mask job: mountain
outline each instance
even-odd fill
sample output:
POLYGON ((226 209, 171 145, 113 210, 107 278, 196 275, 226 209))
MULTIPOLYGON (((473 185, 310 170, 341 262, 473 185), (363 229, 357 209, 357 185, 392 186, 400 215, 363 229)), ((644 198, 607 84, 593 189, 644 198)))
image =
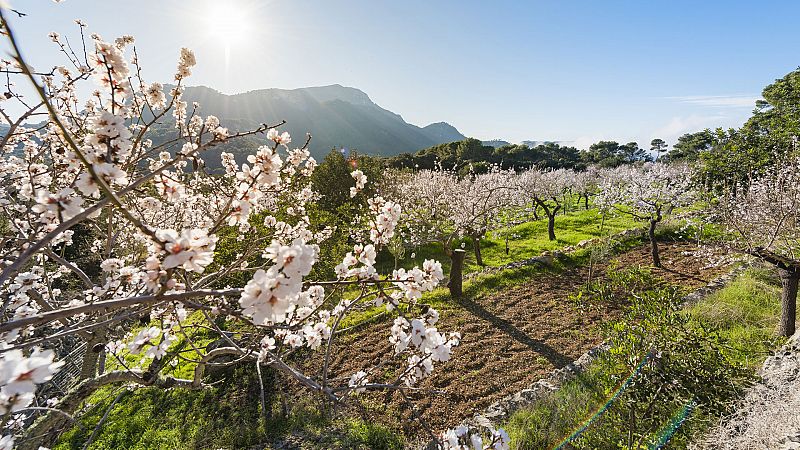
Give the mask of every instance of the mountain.
POLYGON ((422 129, 430 138, 440 143, 454 142, 464 140, 465 136, 460 133, 455 127, 445 122, 438 122, 426 126, 422 129))
POLYGON ((255 127, 262 123, 274 124, 284 120, 288 122, 279 129, 292 135, 293 145, 302 146, 307 132, 313 136, 309 147, 313 156, 319 160, 333 148, 346 147, 368 154, 388 156, 406 152, 412 152, 441 143, 461 140, 465 138, 456 128, 444 122, 434 123, 423 128, 406 122, 402 117, 375 104, 366 93, 354 88, 332 85, 288 90, 280 89, 263 89, 232 95, 228 95, 207 87, 187 87, 183 95, 184 101, 197 102, 201 105, 200 115, 217 115, 223 125, 233 130, 242 130, 255 127))

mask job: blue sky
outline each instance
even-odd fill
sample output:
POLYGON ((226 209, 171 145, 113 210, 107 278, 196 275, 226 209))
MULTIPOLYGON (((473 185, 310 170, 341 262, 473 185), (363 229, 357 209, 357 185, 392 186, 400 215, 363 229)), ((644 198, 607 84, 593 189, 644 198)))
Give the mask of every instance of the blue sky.
POLYGON ((181 46, 194 48, 199 62, 188 84, 207 85, 229 93, 272 87, 291 88, 337 83, 362 89, 377 103, 417 125, 446 120, 467 135, 483 139, 500 138, 516 142, 526 139, 574 141, 580 148, 600 139, 635 140, 645 147, 656 136, 673 143, 680 134, 709 127, 740 125, 749 115, 763 87, 800 65, 800 1, 465 1, 283 0, 173 1, 67 0, 57 5, 51 0, 11 0, 12 5, 29 16, 13 20, 28 58, 36 67, 51 66, 57 57, 46 33, 56 31, 76 39, 73 19, 80 18, 106 39, 132 33, 148 80, 169 82, 181 46))

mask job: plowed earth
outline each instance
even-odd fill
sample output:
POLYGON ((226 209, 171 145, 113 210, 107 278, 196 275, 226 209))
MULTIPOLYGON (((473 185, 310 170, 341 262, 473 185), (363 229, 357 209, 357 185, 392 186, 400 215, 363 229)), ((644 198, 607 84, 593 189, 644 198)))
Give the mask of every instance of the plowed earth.
MULTIPOLYGON (((555 369, 566 365, 602 341, 600 324, 619 317, 624 305, 605 305, 591 308, 580 308, 568 298, 585 286, 589 271, 587 266, 562 271, 537 274, 512 288, 498 291, 478 298, 466 298, 454 303, 452 308, 443 312, 437 326, 440 331, 459 331, 462 336, 461 344, 455 348, 450 361, 437 364, 432 376, 421 383, 421 390, 407 394, 418 409, 413 413, 406 407, 399 393, 362 395, 362 407, 351 412, 364 415, 365 419, 385 424, 400 431, 409 438, 420 437, 420 425, 412 416, 417 413, 433 430, 439 431, 455 425, 498 400, 526 388, 555 369), (391 398, 385 407, 386 396, 391 398)), ((339 343, 347 348, 332 352, 331 373, 342 378, 383 360, 394 351, 388 340, 392 319, 384 319, 357 331, 349 332, 339 343)), ((702 286, 727 271, 727 267, 707 267, 707 261, 688 254, 698 249, 694 244, 682 242, 665 242, 660 244, 662 269, 652 268, 652 273, 660 282, 692 289, 702 286)), ((608 271, 620 268, 651 265, 649 245, 643 245, 594 266, 594 277, 606 278, 608 271)))

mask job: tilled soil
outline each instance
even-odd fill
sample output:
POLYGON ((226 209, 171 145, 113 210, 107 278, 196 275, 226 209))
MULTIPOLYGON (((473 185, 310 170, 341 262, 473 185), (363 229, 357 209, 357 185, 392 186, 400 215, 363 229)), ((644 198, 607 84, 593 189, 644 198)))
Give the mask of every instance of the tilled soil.
MULTIPOLYGON (((403 405, 402 396, 397 393, 384 394, 392 399, 387 406, 369 406, 368 419, 401 428, 408 437, 419 434, 419 421, 411 420, 416 413, 434 430, 442 430, 455 425, 498 400, 525 388, 555 369, 565 366, 601 341, 600 324, 619 317, 624 306, 605 304, 600 307, 580 308, 568 298, 585 286, 589 269, 581 267, 557 273, 540 273, 516 286, 478 298, 467 298, 453 304, 453 308, 443 312, 437 327, 442 331, 459 331, 462 336, 461 344, 455 348, 451 361, 436 366, 432 376, 420 383, 421 390, 407 394, 419 410, 413 412, 403 405)), ((338 345, 346 346, 346 350, 332 352, 336 356, 331 363, 331 374, 346 376, 385 359, 393 351, 389 342, 391 320, 386 319, 344 336, 338 345)), ((683 242, 660 243, 662 269, 652 268, 652 272, 661 282, 693 289, 702 286, 727 271, 727 267, 705 267, 707 262, 688 254, 696 249, 695 245, 683 242)), ((609 267, 624 268, 651 265, 650 246, 644 245, 596 265, 593 270, 594 277, 605 278, 609 267)), ((384 405, 385 395, 371 394, 364 397, 366 405, 384 405)))

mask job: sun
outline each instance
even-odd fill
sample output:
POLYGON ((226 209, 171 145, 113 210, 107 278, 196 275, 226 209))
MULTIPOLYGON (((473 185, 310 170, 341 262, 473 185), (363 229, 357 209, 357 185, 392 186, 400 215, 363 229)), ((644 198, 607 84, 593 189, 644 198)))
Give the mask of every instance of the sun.
POLYGON ((208 25, 208 33, 215 39, 219 40, 227 48, 233 45, 242 43, 248 35, 249 25, 247 14, 243 8, 235 2, 221 1, 216 1, 209 4, 206 18, 208 25))

